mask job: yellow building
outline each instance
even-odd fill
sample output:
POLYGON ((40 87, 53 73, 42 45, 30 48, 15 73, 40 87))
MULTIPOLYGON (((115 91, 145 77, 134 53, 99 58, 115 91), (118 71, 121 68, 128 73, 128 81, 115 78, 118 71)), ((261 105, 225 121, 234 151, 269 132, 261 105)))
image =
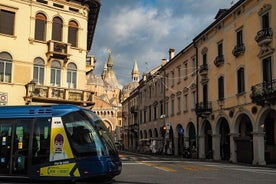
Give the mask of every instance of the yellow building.
POLYGON ((42 104, 63 103, 70 103, 85 106, 93 106, 93 92, 86 89, 86 67, 91 67, 93 63, 92 58, 87 55, 91 47, 101 2, 97 0, 81 1, 83 0, 72 0, 68 1, 60 0, 6 0, 0 2, 0 16, 1 18, 0 27, 0 91, 1 99, 0 104, 5 105, 42 104))
MULTIPOLYGON (((138 117, 137 121, 140 141, 157 137, 162 139, 162 131, 154 131, 162 125, 161 120, 154 115, 155 107, 160 108, 157 112, 161 115, 167 128, 164 138, 164 147, 163 152, 170 154, 180 154, 182 146, 193 146, 194 143, 190 140, 194 135, 190 134, 190 128, 194 127, 196 134, 196 155, 202 159, 224 160, 232 162, 248 163, 256 165, 276 164, 276 103, 275 82, 276 74, 275 65, 276 57, 275 53, 276 41, 273 33, 276 29, 276 0, 240 0, 229 9, 222 9, 218 11, 214 21, 193 39, 193 43, 189 45, 174 57, 170 57, 169 62, 140 82, 137 94, 129 97, 126 101, 131 102, 138 95, 138 117), (160 75, 165 79, 163 83, 167 89, 163 93, 157 80, 160 75), (182 128, 184 128, 184 135, 181 134, 182 128)), ((151 143, 147 143, 148 150, 153 147, 151 143)), ((127 115, 132 113, 123 112, 127 115)))
POLYGON ((166 116, 164 120, 168 129, 166 137, 166 142, 165 144, 166 148, 165 152, 169 154, 182 155, 185 147, 191 147, 193 151, 193 156, 196 157, 196 140, 197 120, 195 110, 196 105, 197 89, 196 81, 197 76, 196 63, 196 53, 193 44, 190 44, 175 56, 174 57, 174 53, 170 52, 170 60, 162 68, 163 71, 164 69, 166 81, 165 85, 166 107, 169 110, 166 112, 166 116))
POLYGON ((220 10, 216 17, 216 21, 197 36, 194 40, 198 55, 199 73, 198 95, 199 101, 197 108, 197 113, 199 117, 199 158, 212 158, 216 160, 229 160, 233 162, 242 162, 263 165, 267 163, 276 162, 276 135, 274 97, 272 92, 266 96, 262 92, 273 91, 274 85, 273 79, 276 77, 275 68, 275 56, 274 49, 276 43, 272 33, 276 30, 275 17, 276 2, 272 0, 264 0, 260 1, 250 0, 241 0, 228 10, 220 10), (261 92, 263 97, 255 99, 257 92, 261 92))

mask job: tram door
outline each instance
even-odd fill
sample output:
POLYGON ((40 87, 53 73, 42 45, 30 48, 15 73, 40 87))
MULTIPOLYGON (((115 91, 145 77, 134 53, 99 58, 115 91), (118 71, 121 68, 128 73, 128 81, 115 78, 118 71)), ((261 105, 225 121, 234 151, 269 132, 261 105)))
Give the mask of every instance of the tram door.
POLYGON ((30 166, 30 162, 29 162, 31 154, 31 150, 34 149, 30 146, 34 144, 30 141, 31 133, 31 124, 30 120, 22 120, 12 121, 12 123, 8 123, 9 119, 5 122, 0 122, 0 130, 1 134, 0 147, 0 173, 8 175, 27 175, 30 166))
POLYGON ((0 126, 0 173, 5 174, 9 174, 11 165, 10 163, 11 159, 10 159, 12 154, 11 149, 12 151, 12 146, 11 142, 12 138, 12 126, 11 124, 1 123, 0 126))

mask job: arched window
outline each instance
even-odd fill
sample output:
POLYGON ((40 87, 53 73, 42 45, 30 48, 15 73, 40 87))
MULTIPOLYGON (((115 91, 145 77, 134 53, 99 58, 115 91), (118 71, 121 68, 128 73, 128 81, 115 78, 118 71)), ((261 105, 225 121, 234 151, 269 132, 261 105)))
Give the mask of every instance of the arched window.
POLYGON ((68 88, 76 88, 77 76, 77 66, 73 63, 69 63, 67 69, 68 67, 67 74, 67 80, 68 88))
POLYGON ((0 82, 11 82, 12 72, 12 56, 7 52, 1 52, 0 55, 0 82))
POLYGON ((75 21, 71 21, 69 22, 68 33, 68 43, 71 43, 73 47, 77 47, 77 43, 78 31, 78 25, 75 21))
POLYGON ((34 60, 33 76, 34 81, 38 83, 39 84, 44 84, 44 73, 45 67, 44 69, 45 64, 44 60, 42 58, 38 57, 37 56, 34 60))
POLYGON ((62 35, 63 23, 62 19, 58 17, 54 17, 53 19, 52 28, 52 40, 61 41, 62 41, 62 35))
POLYGON ((56 86, 60 86, 61 82, 61 65, 59 61, 55 60, 52 61, 51 70, 51 85, 56 86))
POLYGON ((46 29, 47 19, 45 15, 41 13, 37 13, 39 14, 36 14, 35 21, 35 40, 38 40, 45 41, 46 37, 45 34, 46 36, 46 29))

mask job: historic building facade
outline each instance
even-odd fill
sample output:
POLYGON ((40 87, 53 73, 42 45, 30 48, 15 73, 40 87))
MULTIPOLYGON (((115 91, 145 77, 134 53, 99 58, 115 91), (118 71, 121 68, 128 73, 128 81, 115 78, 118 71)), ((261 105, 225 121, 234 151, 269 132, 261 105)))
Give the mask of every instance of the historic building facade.
MULTIPOLYGON (((276 164, 276 132, 275 79, 276 74, 275 67, 275 52, 276 40, 273 33, 276 29, 276 2, 272 0, 240 0, 229 9, 223 9, 219 10, 213 22, 193 39, 193 42, 174 57, 170 57, 169 62, 155 71, 153 75, 141 80, 139 85, 134 92, 126 101, 130 102, 138 97, 138 117, 137 121, 139 132, 139 141, 156 137, 163 140, 164 144, 162 152, 178 155, 184 145, 193 146, 196 136, 196 155, 203 159, 226 160, 232 162, 250 163, 255 165, 276 164), (167 127, 165 137, 158 128, 162 125, 162 121, 160 113, 167 127), (163 84, 167 87, 164 94, 161 89, 157 79, 161 76, 164 80, 163 84), (158 119, 155 113, 155 107, 159 107, 158 119), (169 145, 165 146, 168 140, 169 145)), ((152 151, 152 144, 148 142, 145 149, 152 151)))
POLYGON ((269 0, 255 1, 257 0, 241 0, 228 10, 222 10, 217 14, 215 22, 198 35, 194 40, 195 47, 197 51, 199 68, 198 87, 198 99, 197 114, 199 117, 199 140, 198 145, 200 158, 212 158, 216 160, 229 160, 233 162, 240 162, 251 163, 261 165, 268 163, 276 162, 276 150, 275 102, 273 91, 275 87, 274 80, 276 74, 275 67, 275 39, 272 34, 276 30, 275 15, 276 2, 269 0))
POLYGON ((196 81, 197 76, 196 59, 196 53, 192 43, 190 44, 175 56, 170 48, 169 54, 170 60, 161 68, 165 75, 165 106, 168 110, 165 115, 164 120, 166 123, 167 129, 166 141, 165 145, 167 149, 165 151, 168 153, 178 155, 182 155, 185 147, 190 147, 193 152, 193 157, 196 157, 196 134, 197 120, 195 112, 197 92, 196 81))
POLYGON ((116 78, 116 73, 113 67, 113 62, 111 54, 111 50, 109 50, 108 58, 106 63, 104 66, 101 76, 94 74, 94 68, 87 72, 87 79, 86 77, 87 85, 87 90, 94 92, 94 100, 95 104, 92 109, 92 111, 98 114, 108 128, 110 132, 111 132, 113 136, 115 141, 121 141, 121 134, 122 118, 121 92, 122 88, 118 81, 117 76, 116 78))
POLYGON ((157 152, 162 152, 164 144, 164 139, 159 136, 160 128, 163 126, 164 122, 160 117, 160 116, 165 114, 164 101, 164 79, 161 71, 158 70, 168 61, 164 58, 161 65, 153 69, 149 72, 143 74, 141 79, 137 87, 133 89, 129 96, 122 102, 123 108, 123 133, 123 141, 125 148, 133 151, 137 151, 145 153, 150 152, 152 148, 157 152))
POLYGON ((0 15, 1 19, 0 26, 0 85, 1 105, 43 104, 68 103, 90 107, 94 106, 93 97, 93 91, 87 90, 86 77, 86 72, 87 68, 93 68, 93 61, 94 57, 88 56, 92 43, 95 29, 100 8, 100 2, 97 0, 84 1, 80 0, 70 0, 66 1, 60 0, 6 0, 0 2, 0 15))
POLYGON ((137 61, 135 61, 134 64, 133 68, 131 73, 132 81, 125 85, 122 90, 122 121, 124 122, 121 131, 121 142, 124 146, 126 150, 127 149, 133 151, 137 150, 139 138, 138 131, 139 131, 138 126, 138 96, 136 96, 136 94, 140 94, 135 92, 137 87, 139 86, 140 77, 140 73, 138 67, 137 61))

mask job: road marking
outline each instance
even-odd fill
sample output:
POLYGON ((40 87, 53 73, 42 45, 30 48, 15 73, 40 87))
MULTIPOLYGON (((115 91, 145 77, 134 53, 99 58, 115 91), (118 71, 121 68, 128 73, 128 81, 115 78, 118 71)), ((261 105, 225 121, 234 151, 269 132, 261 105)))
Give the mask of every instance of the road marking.
POLYGON ((124 163, 123 161, 122 165, 143 165, 141 164, 145 165, 143 163, 139 162, 132 162, 124 163))
POLYGON ((168 172, 177 172, 177 170, 175 170, 175 169, 163 166, 151 163, 142 161, 141 163, 143 164, 157 169, 168 172))
POLYGON ((182 164, 181 167, 186 170, 193 171, 216 171, 221 170, 220 168, 216 167, 206 166, 202 165, 198 165, 192 164, 194 165, 190 164, 182 164))

